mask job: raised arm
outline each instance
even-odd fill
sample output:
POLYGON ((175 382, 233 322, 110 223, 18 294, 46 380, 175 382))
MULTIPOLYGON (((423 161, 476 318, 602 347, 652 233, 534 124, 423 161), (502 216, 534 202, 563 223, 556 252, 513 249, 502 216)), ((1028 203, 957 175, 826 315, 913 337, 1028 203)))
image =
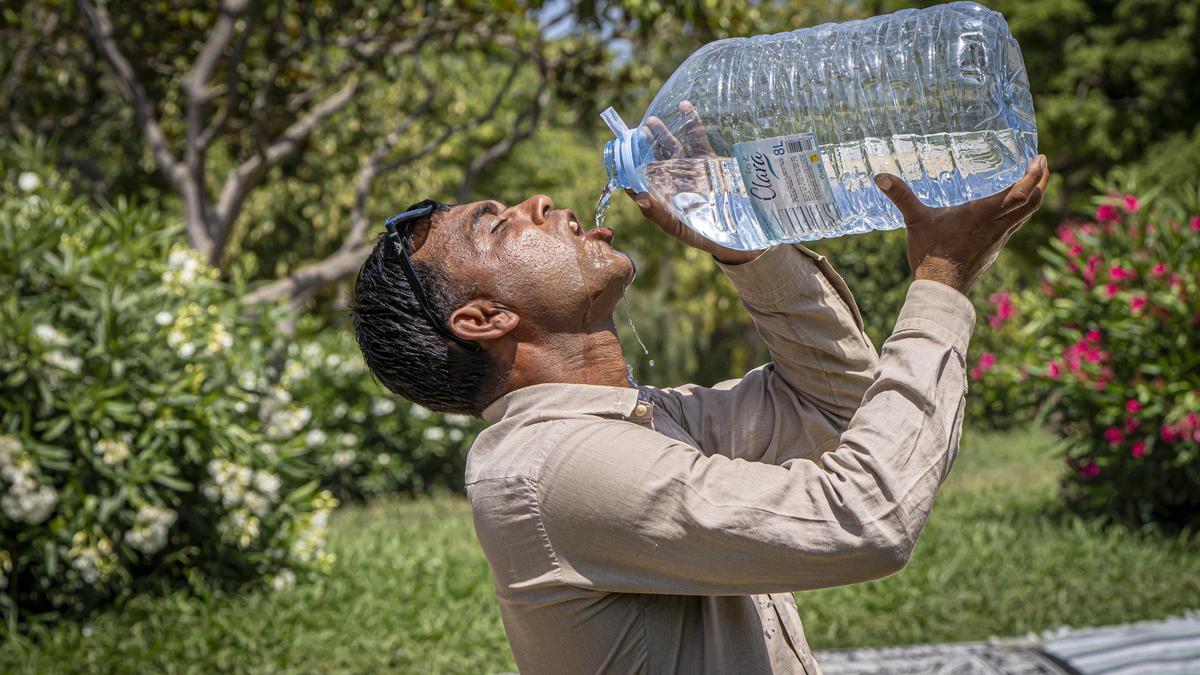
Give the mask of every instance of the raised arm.
POLYGON ((957 454, 966 384, 964 357, 975 314, 964 294, 1012 234, 1039 206, 1048 175, 1043 158, 1037 159, 1023 179, 1002 194, 959 207, 935 210, 923 206, 897 178, 877 181, 903 212, 909 227, 909 252, 916 274, 892 336, 885 342, 878 372, 838 445, 815 461, 792 460, 776 465, 702 453, 635 424, 623 424, 623 436, 595 433, 586 426, 562 427, 539 477, 537 493, 546 540, 567 583, 607 591, 719 595, 788 591, 864 581, 892 573, 904 565, 927 519, 936 494, 957 454))

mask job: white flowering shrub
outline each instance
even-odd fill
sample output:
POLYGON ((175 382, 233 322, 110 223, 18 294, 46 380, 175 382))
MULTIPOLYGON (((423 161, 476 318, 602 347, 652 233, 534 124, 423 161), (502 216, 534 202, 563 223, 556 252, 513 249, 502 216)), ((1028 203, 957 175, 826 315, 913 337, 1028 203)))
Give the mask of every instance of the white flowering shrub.
POLYGON ((327 516, 337 501, 319 487, 323 463, 275 450, 309 425, 311 412, 279 392, 268 419, 260 420, 261 403, 273 393, 269 365, 284 345, 275 343, 273 310, 249 317, 232 292, 154 211, 123 206, 99 210, 71 197, 51 171, 19 164, 0 150, 0 337, 0 614, 21 619, 74 613, 151 585, 166 583, 218 586, 261 580, 277 588, 288 587, 298 575, 331 564, 324 547, 327 516))
POLYGON ((340 499, 359 499, 384 493, 423 491, 435 486, 462 489, 466 453, 483 423, 467 416, 436 413, 396 397, 370 377, 350 329, 334 329, 305 326, 308 336, 291 345, 280 383, 296 402, 303 402, 304 420, 284 410, 267 434, 303 427, 280 451, 293 455, 307 454, 310 460, 319 464, 324 484, 340 499))

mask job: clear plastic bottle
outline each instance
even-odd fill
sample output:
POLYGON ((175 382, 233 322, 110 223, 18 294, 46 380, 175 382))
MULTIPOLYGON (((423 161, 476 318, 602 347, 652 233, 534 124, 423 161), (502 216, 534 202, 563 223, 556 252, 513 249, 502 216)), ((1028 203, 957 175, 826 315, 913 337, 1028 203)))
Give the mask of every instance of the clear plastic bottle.
POLYGON ((828 24, 781 34, 721 40, 702 47, 680 66, 655 97, 638 128, 630 130, 611 107, 601 115, 617 137, 605 146, 604 159, 613 186, 650 192, 687 225, 709 239, 734 249, 752 250, 776 244, 903 227, 901 215, 872 182, 875 173, 892 173, 907 181, 922 201, 933 206, 952 205, 994 194, 1018 179, 1037 152, 1036 122, 1021 52, 1002 15, 970 1, 953 3, 839 24, 828 24))

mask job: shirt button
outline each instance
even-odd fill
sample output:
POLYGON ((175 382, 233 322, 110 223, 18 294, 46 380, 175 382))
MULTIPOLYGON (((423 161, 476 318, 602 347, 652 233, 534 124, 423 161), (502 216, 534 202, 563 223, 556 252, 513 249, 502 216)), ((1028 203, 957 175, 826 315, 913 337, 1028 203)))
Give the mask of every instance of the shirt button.
POLYGON ((644 417, 649 413, 649 409, 647 405, 640 403, 635 406, 634 411, 634 416, 640 417, 644 417))

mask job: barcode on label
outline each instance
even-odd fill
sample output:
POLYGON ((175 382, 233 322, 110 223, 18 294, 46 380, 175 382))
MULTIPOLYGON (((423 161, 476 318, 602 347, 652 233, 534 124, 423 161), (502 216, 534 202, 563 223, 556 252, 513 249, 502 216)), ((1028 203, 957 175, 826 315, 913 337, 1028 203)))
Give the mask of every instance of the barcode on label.
POLYGON ((802 137, 790 139, 785 141, 785 146, 788 153, 805 153, 810 152, 815 148, 813 136, 802 136, 802 137))

